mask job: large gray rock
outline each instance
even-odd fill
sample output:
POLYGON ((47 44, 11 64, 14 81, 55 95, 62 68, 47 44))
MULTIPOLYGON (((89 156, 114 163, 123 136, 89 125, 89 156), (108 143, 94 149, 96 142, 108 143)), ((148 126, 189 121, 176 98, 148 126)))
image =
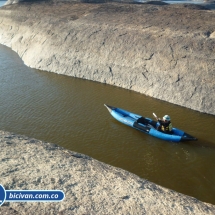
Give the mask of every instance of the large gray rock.
POLYGON ((94 4, 59 2, 53 3, 24 3, 5 6, 0 11, 0 43, 9 46, 20 55, 26 65, 39 69, 114 85, 139 92, 155 98, 163 100, 199 111, 211 114, 215 114, 215 29, 215 11, 205 10, 202 6, 178 5, 124 4, 111 3, 101 4, 94 4))
POLYGON ((5 202, 0 208, 0 214, 9 215, 18 214, 27 215, 31 214, 46 215, 63 214, 61 215, 72 214, 109 214, 131 214, 135 215, 150 214, 160 214, 183 215, 193 214, 198 215, 206 214, 211 215, 215 214, 215 206, 207 203, 204 203, 196 199, 159 186, 126 171, 105 164, 85 155, 73 152, 52 144, 18 135, 12 134, 8 132, 0 131, 0 172, 1 184, 8 190, 62 190, 65 194, 65 199, 59 203, 45 203, 41 202, 31 203, 16 202, 16 203, 5 202))
POLYGON ((6 5, 14 4, 18 3, 31 2, 39 3, 37 2, 47 2, 51 3, 66 2, 76 2, 91 3, 99 3, 114 2, 125 2, 123 3, 133 2, 133 0, 7 0, 6 5))

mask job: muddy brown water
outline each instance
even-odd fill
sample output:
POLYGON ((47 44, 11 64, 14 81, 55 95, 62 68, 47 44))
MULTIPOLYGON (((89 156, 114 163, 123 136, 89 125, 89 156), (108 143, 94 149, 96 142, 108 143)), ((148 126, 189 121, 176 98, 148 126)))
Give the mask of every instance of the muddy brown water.
POLYGON ((86 154, 98 160, 129 171, 160 185, 197 198, 203 201, 215 204, 215 116, 204 114, 145 96, 138 93, 116 87, 99 83, 32 69, 25 66, 17 54, 4 46, 0 46, 0 129, 58 144, 70 150, 86 154), (153 117, 153 111, 160 117, 165 114, 170 114, 174 126, 183 130, 200 139, 196 142, 176 143, 167 142, 150 136, 117 122, 104 107, 104 103, 125 109, 144 116, 153 117))

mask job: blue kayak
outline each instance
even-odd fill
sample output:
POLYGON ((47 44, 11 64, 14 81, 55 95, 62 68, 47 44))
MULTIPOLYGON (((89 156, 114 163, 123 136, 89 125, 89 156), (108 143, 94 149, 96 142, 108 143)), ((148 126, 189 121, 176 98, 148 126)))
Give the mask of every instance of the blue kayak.
POLYGON ((183 131, 173 127, 171 133, 165 133, 156 129, 159 127, 159 122, 158 122, 146 117, 143 117, 134 113, 124 110, 120 108, 113 107, 105 104, 104 106, 105 106, 113 117, 120 122, 124 124, 134 128, 142 132, 146 133, 150 135, 164 140, 173 142, 190 141, 196 140, 198 139, 188 134, 183 131))

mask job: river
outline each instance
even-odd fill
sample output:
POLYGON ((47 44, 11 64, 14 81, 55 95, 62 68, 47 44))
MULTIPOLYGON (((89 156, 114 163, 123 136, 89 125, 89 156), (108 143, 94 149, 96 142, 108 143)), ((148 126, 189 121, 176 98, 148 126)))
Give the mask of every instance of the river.
MULTIPOLYGON (((37 70, 26 67, 16 53, 4 46, 0 46, 0 88, 1 92, 0 97, 0 129, 58 144, 70 150, 86 154, 96 159, 104 162, 127 170, 160 185, 197 198, 203 201, 215 204, 215 170, 214 166, 215 160, 215 116, 208 115, 161 101, 127 90, 99 83, 65 76, 37 70), (121 124, 114 119, 112 117, 104 106, 104 103, 125 109, 144 116, 153 117, 152 113, 154 112, 160 117, 167 113, 171 116, 173 125, 200 139, 196 142, 181 143, 179 144, 166 142, 147 135, 121 124)), ((6 2, 0 1, 0 6, 6 2)))
POLYGON ((157 100, 131 91, 108 85, 37 70, 26 67, 16 53, 4 46, 0 45, 0 88, 1 92, 0 97, 0 129, 24 135, 46 141, 58 144, 70 150, 86 154, 96 159, 104 162, 127 170, 160 185, 197 198, 203 201, 215 204, 215 134, 214 130, 215 124, 215 116, 205 114, 157 100), (165 114, 171 115, 173 125, 191 134, 199 139, 197 142, 177 143, 166 142, 147 135, 115 121, 104 106, 104 103, 114 106, 123 108, 141 115, 151 117, 154 111, 160 117, 165 114))

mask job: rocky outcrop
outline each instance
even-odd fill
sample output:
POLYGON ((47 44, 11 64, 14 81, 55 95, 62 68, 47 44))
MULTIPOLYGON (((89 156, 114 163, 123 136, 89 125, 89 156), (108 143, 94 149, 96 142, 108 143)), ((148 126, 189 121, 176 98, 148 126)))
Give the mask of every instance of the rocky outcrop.
POLYGON ((29 2, 5 6, 0 9, 0 43, 10 47, 20 55, 26 65, 39 69, 114 85, 139 92, 147 95, 156 98, 206 113, 215 115, 215 71, 215 11, 205 10, 202 6, 178 5, 125 4, 114 3, 98 4, 90 4, 74 2, 61 2, 55 1, 54 3, 46 2, 33 3, 29 2))
POLYGON ((173 215, 200 214, 215 214, 215 206, 210 204, 204 203, 196 199, 159 186, 128 172, 121 169, 110 166, 85 155, 70 151, 55 145, 37 140, 14 134, 8 132, 0 131, 0 164, 1 166, 0 171, 1 183, 6 190, 61 190, 65 192, 65 197, 63 201, 58 203, 37 202, 33 203, 14 202, 5 202, 0 208, 0 213, 5 215, 22 214, 38 214, 43 215, 64 214, 109 214, 132 214, 136 215, 141 214, 169 214, 173 215))

